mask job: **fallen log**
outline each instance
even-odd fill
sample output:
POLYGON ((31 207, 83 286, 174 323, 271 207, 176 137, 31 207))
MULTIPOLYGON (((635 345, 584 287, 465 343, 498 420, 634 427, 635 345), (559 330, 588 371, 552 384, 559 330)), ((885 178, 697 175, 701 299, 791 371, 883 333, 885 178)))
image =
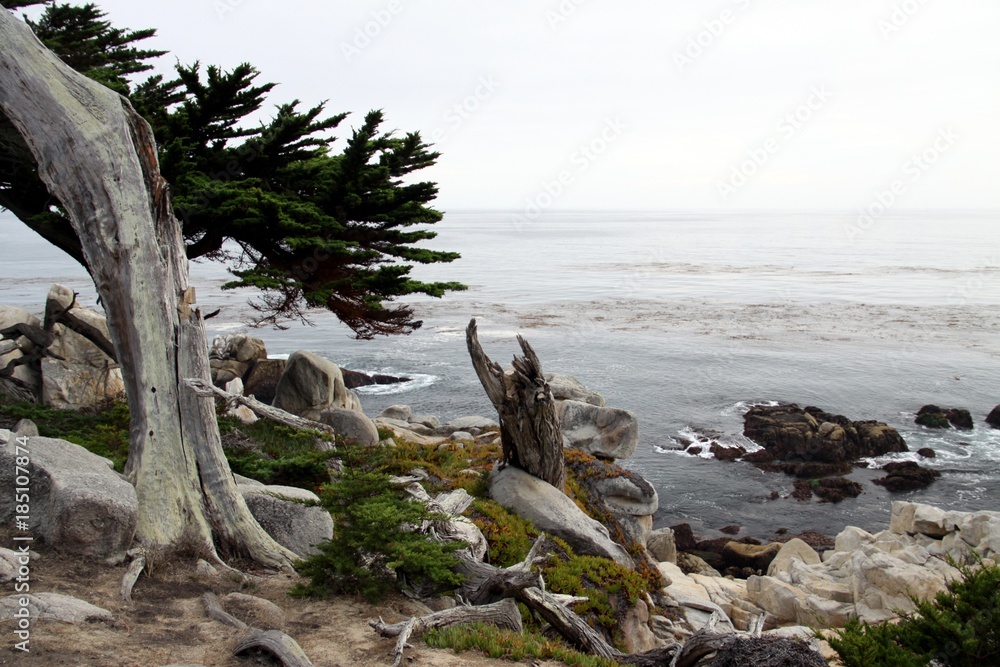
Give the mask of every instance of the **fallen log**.
POLYGON ((315 430, 333 435, 337 434, 333 428, 325 424, 300 417, 288 412, 263 403, 252 396, 245 396, 228 392, 198 378, 186 378, 185 383, 194 390, 195 394, 200 397, 212 397, 224 399, 229 407, 245 406, 260 417, 288 426, 298 429, 315 430))

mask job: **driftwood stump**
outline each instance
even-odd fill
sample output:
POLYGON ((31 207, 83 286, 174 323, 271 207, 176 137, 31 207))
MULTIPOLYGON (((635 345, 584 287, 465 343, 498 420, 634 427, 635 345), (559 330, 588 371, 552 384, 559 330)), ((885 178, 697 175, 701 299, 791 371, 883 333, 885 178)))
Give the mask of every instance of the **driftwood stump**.
POLYGON ((499 415, 504 464, 512 464, 547 482, 560 490, 564 490, 566 480, 562 434, 556 414, 556 405, 551 391, 544 378, 540 361, 532 348, 521 336, 516 337, 525 356, 513 358, 513 368, 505 370, 486 355, 478 339, 476 320, 472 319, 467 329, 467 343, 473 366, 488 396, 499 415))

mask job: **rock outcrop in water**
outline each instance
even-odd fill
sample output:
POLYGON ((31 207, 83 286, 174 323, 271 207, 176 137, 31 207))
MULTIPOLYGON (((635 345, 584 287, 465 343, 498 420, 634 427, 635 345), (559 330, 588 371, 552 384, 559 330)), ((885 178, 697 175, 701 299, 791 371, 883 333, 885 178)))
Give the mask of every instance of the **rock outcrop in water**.
POLYGON ((996 405, 986 418, 986 422, 990 425, 995 428, 1000 428, 1000 405, 996 405))
POLYGON ((908 451, 905 442, 896 430, 884 423, 875 421, 852 421, 843 416, 831 414, 815 407, 799 408, 796 404, 775 406, 755 406, 744 415, 744 435, 765 448, 775 459, 785 461, 813 461, 829 463, 851 462, 863 458, 908 451))
POLYGON ((974 423, 969 410, 958 408, 941 408, 932 404, 921 407, 916 416, 915 423, 931 428, 948 428, 953 426, 956 428, 970 430, 974 428, 974 423))

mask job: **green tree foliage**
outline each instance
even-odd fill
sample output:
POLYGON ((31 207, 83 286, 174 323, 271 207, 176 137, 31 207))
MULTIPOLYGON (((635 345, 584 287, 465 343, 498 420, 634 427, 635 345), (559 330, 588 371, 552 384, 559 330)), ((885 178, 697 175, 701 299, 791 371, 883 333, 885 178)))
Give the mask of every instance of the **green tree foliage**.
MULTIPOLYGON (((417 181, 412 174, 433 164, 439 156, 415 133, 382 132, 383 112, 371 110, 342 143, 331 134, 348 114, 326 115, 324 102, 305 109, 298 100, 278 105, 270 121, 253 124, 275 84, 258 82, 259 72, 247 63, 226 71, 214 66, 177 65, 173 80, 158 74, 135 83, 135 75, 146 72, 163 52, 134 46, 156 34, 152 29, 131 31, 113 27, 97 6, 48 3, 38 21, 29 21, 43 43, 78 70, 125 95, 153 127, 160 151, 161 172, 171 185, 175 212, 182 223, 189 258, 205 257, 226 262, 235 277, 226 288, 249 287, 262 292, 255 305, 259 322, 277 324, 292 318, 304 319, 308 308, 328 308, 360 338, 409 332, 421 326, 412 309, 395 300, 417 292, 437 297, 465 286, 454 282, 421 282, 410 275, 414 263, 452 262, 459 254, 434 250, 420 244, 437 236, 426 227, 440 220, 442 214, 429 205, 439 191, 434 183, 417 181)), ((86 266, 79 244, 65 216, 37 176, 33 160, 14 128, 0 117, 0 205, 86 266)), ((22 0, 15 7, 40 3, 22 0)))
POLYGON ((334 520, 334 538, 318 546, 321 552, 300 565, 299 572, 310 579, 309 583, 298 587, 295 594, 322 596, 343 593, 359 593, 371 600, 378 600, 398 585, 401 576, 414 583, 436 586, 442 590, 451 590, 461 583, 461 578, 452 570, 458 562, 454 552, 467 546, 464 542, 438 542, 412 529, 424 521, 440 518, 422 504, 405 499, 389 483, 387 474, 346 470, 343 476, 324 490, 322 499, 334 520))
POLYGON ((845 667, 923 667, 932 663, 952 667, 978 667, 1000 664, 1000 566, 985 565, 980 567, 962 567, 962 579, 949 583, 947 592, 938 594, 933 601, 919 601, 915 612, 894 623, 871 625, 854 619, 835 637, 829 639, 829 643, 838 653, 845 667))

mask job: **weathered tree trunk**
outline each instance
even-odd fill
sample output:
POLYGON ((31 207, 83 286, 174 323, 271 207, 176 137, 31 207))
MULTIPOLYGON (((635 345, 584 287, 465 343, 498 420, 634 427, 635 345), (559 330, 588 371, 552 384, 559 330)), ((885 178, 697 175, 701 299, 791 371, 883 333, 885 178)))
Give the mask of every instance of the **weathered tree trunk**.
POLYGON ((180 227, 171 210, 168 186, 159 174, 155 145, 150 128, 124 98, 69 68, 35 38, 28 27, 0 6, 0 110, 20 132, 35 157, 42 180, 67 213, 82 245, 85 259, 107 314, 115 355, 122 368, 131 414, 130 452, 126 472, 139 497, 138 540, 147 549, 197 548, 215 552, 215 546, 270 566, 288 566, 296 556, 272 540, 254 520, 240 494, 223 455, 211 398, 198 397, 181 382, 191 376, 209 381, 207 340, 189 276, 180 227))
POLYGON ((473 366, 487 394, 499 415, 504 462, 514 465, 564 491, 566 480, 562 434, 556 414, 555 403, 552 393, 544 378, 540 361, 532 348, 521 336, 516 337, 525 356, 513 358, 513 368, 505 371, 485 354, 478 339, 476 322, 474 318, 467 327, 467 343, 473 366))

